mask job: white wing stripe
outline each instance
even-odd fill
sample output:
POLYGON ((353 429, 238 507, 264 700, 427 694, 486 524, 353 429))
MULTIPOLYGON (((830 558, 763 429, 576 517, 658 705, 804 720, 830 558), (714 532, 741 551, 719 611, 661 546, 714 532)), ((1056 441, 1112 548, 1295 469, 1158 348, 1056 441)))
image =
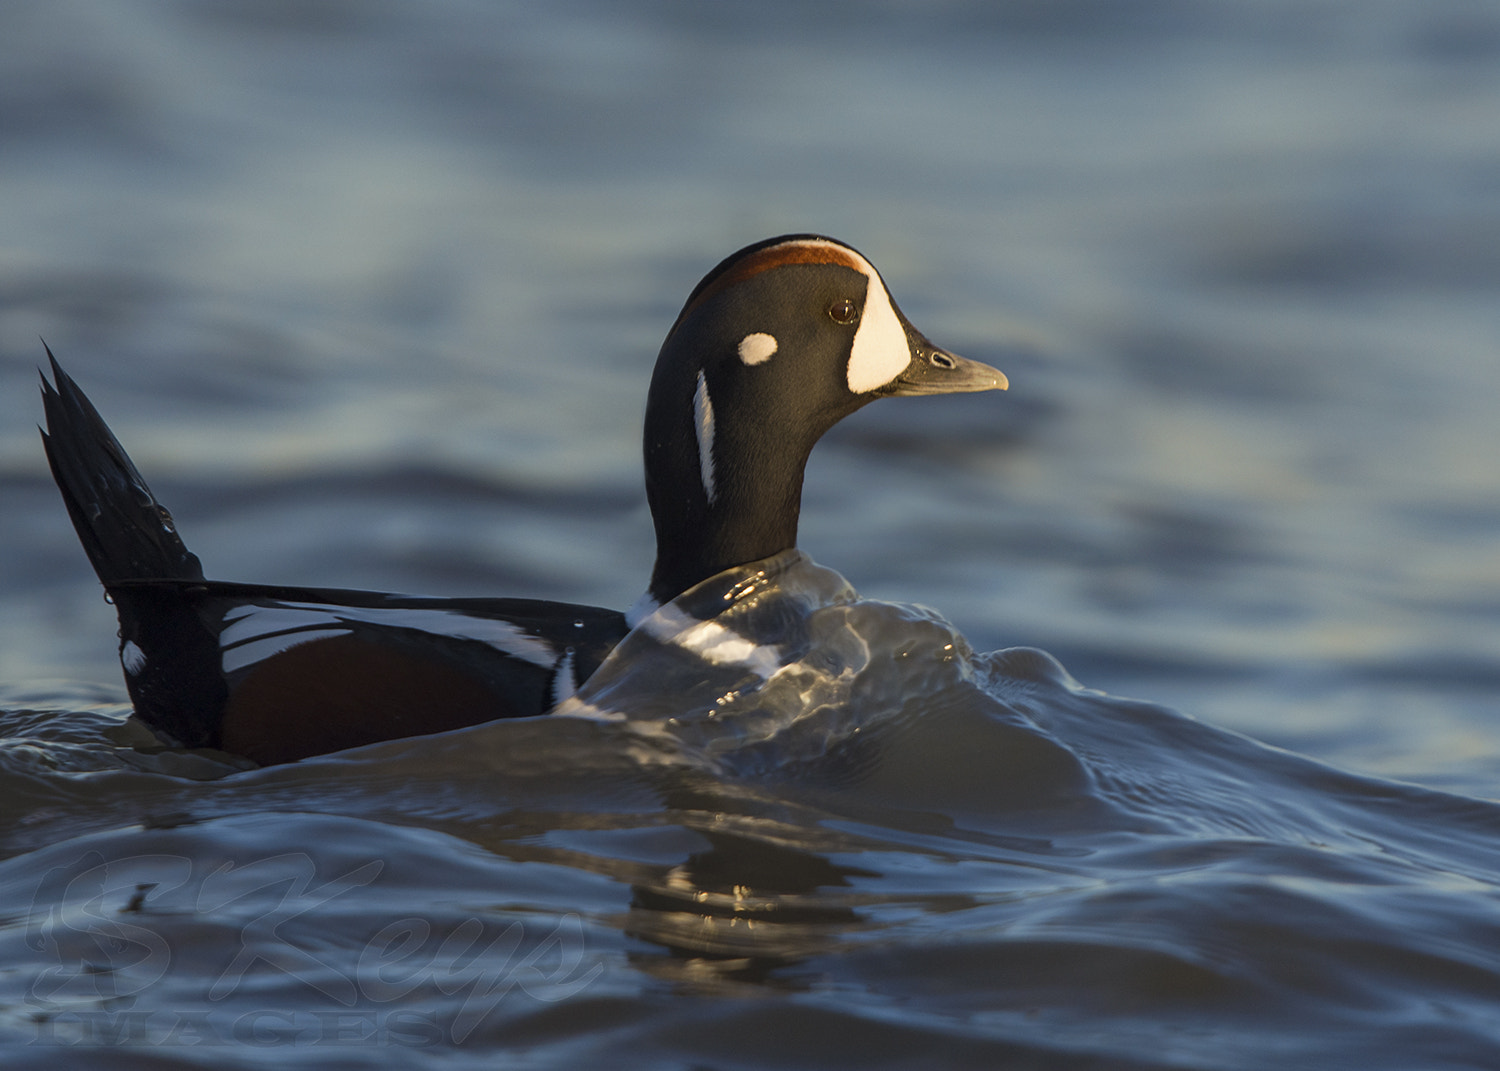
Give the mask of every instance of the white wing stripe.
POLYGON ((309 629, 301 631, 287 632, 243 641, 236 647, 223 649, 223 672, 230 673, 249 667, 262 660, 283 652, 299 644, 348 634, 347 630, 333 629, 309 629))
POLYGON ((284 631, 293 631, 321 625, 339 625, 341 619, 325 609, 321 612, 313 612, 305 608, 287 609, 280 607, 245 606, 236 608, 225 615, 225 621, 234 621, 220 632, 220 646, 226 648, 284 631))
POLYGON ((502 652, 541 667, 553 667, 559 656, 550 643, 505 620, 473 617, 455 611, 397 608, 353 607, 297 603, 278 603, 267 606, 259 605, 236 606, 225 614, 227 625, 220 634, 226 672, 243 667, 302 642, 347 633, 348 629, 336 627, 356 623, 406 628, 425 633, 482 642, 502 652))

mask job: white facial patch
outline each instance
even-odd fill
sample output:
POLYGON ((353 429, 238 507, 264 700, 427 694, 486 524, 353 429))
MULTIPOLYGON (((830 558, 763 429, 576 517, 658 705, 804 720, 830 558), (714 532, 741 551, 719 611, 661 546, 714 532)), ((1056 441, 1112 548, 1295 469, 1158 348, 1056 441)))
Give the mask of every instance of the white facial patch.
POLYGON ((698 444, 701 480, 709 504, 716 502, 716 490, 713 454, 714 426, 714 412, 707 388, 705 374, 700 370, 697 377, 697 385, 694 397, 695 430, 698 444))
POLYGON ((856 333, 847 370, 847 384, 853 393, 865 393, 887 385, 905 370, 912 358, 907 337, 878 273, 872 264, 857 252, 843 244, 820 238, 794 239, 784 244, 815 249, 822 249, 834 254, 828 262, 842 263, 867 277, 867 289, 861 321, 856 333))
POLYGON ((758 332, 749 334, 742 339, 738 346, 738 356, 745 365, 750 366, 758 365, 769 359, 777 351, 778 342, 772 335, 758 332))
POLYGON ((868 281, 866 298, 860 323, 855 335, 847 371, 848 388, 856 394, 872 391, 887 384, 906 369, 912 358, 907 336, 879 276, 872 269, 867 273, 868 281))

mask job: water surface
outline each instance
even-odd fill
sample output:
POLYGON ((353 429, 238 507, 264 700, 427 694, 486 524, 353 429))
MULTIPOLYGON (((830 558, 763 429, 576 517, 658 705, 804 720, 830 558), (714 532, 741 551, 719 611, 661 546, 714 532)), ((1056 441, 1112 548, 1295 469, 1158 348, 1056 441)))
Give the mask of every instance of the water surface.
POLYGON ((0 1028, 17 1065, 145 1059, 136 1029, 168 1063, 397 1065, 842 1066, 1486 1067, 1496 1063, 1493 1004, 1500 590, 1500 435, 1491 413, 1500 348, 1500 19, 1479 5, 1328 1, 1290 4, 727 5, 13 4, 0 15, 0 684, 6 957, 0 1028), (910 318, 939 343, 1006 369, 1009 394, 879 403, 833 431, 810 467, 801 543, 874 606, 921 603, 880 634, 892 653, 950 630, 958 656, 917 673, 907 662, 824 718, 747 743, 739 728, 698 727, 688 756, 595 722, 515 723, 272 771, 232 771, 211 757, 142 753, 113 656, 114 623, 69 529, 35 437, 41 335, 100 406, 214 577, 447 594, 505 593, 629 605, 652 559, 637 448, 644 389, 659 338, 699 275, 738 245, 793 229, 836 234, 872 257, 910 318))

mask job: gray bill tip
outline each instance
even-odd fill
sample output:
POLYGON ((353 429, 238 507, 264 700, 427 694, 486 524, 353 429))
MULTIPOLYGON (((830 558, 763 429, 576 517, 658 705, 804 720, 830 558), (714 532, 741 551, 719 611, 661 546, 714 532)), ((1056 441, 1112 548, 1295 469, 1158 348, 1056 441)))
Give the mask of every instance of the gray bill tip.
POLYGON ((993 367, 934 347, 923 347, 914 357, 907 369, 892 382, 890 393, 897 395, 912 395, 977 392, 1008 389, 1008 380, 1004 373, 993 367))

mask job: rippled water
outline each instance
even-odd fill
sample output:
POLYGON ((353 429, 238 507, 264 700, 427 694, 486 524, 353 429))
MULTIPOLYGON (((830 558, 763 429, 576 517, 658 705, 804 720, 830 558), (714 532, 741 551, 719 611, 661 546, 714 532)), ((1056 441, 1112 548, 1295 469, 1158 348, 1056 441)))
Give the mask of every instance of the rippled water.
POLYGON ((0 1030, 7 1066, 124 1065, 555 1066, 1494 1067, 1500 762, 1500 429, 1491 412, 1500 371, 1500 16, 1480 5, 1392 0, 1255 4, 467 5, 85 2, 0 6, 0 398, 0 1030), (663 691, 649 652, 595 680, 592 698, 632 719, 512 722, 259 772, 151 748, 123 704, 111 620, 68 526, 34 437, 40 334, 95 399, 216 578, 440 593, 532 595, 628 606, 652 557, 636 446, 646 378, 662 332, 700 273, 748 240, 808 228, 860 246, 928 336, 1009 373, 1009 395, 880 402, 833 431, 809 469, 802 545, 854 585, 799 564, 776 590, 807 624, 806 666, 739 694, 706 720, 689 690, 663 691))
POLYGON ((3 778, 18 810, 0 873, 5 902, 21 907, 1 933, 5 1031, 37 1065, 77 1051, 158 1051, 168 1059, 262 1063, 297 1045, 298 1060, 339 1064, 364 1051, 383 1064, 465 1052, 478 1064, 504 1054, 528 1066, 1146 1066, 1152 1067, 1473 1066, 1500 1049, 1494 994, 1500 978, 1500 805, 1346 773, 1147 704, 1084 690, 1047 654, 1027 647, 977 655, 933 612, 859 599, 840 576, 794 554, 705 582, 631 635, 557 717, 504 722, 257 771, 230 772, 206 755, 142 754, 116 716, 15 713, 8 718, 3 778), (732 636, 777 636, 777 665, 698 664, 703 617, 732 636))

